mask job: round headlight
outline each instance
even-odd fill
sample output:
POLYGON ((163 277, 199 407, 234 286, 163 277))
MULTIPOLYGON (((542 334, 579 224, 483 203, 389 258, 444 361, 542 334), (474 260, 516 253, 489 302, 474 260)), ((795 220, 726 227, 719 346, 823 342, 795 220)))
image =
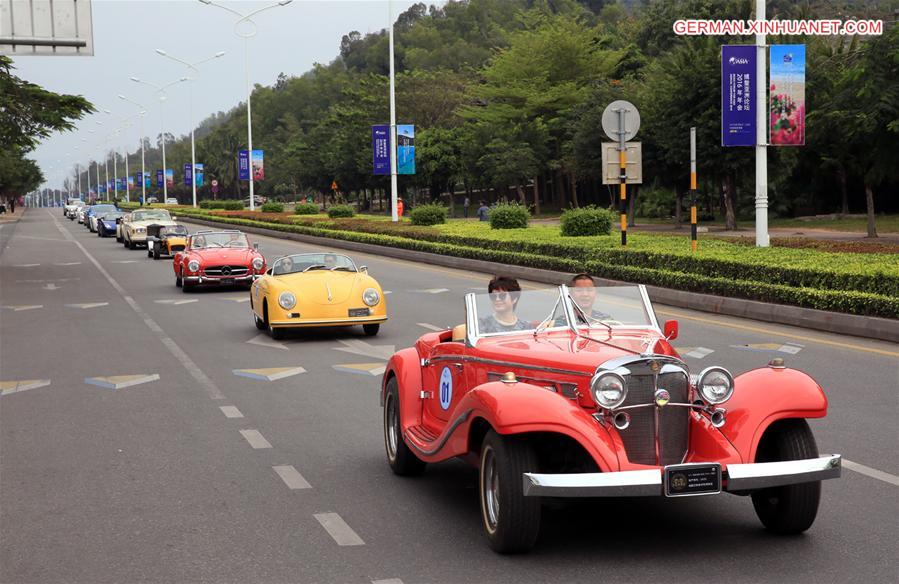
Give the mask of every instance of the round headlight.
POLYGON ((697 388, 703 400, 710 404, 720 404, 730 399, 734 389, 734 384, 732 375, 726 370, 720 367, 709 367, 701 372, 698 379, 697 388))
POLYGON ((280 293, 278 300, 279 304, 283 309, 288 310, 292 309, 296 303, 296 298, 294 294, 288 291, 280 293))
POLYGON ((591 385, 591 391, 597 404, 603 408, 612 409, 616 408, 622 404, 626 398, 627 394, 627 387, 624 378, 620 375, 610 372, 601 372, 594 376, 591 385))
POLYGON ((378 304, 380 300, 380 296, 377 290, 373 288, 367 288, 363 293, 362 298, 366 305, 370 306, 374 306, 378 304))
POLYGON ((190 260, 187 267, 189 272, 196 272, 199 270, 200 266, 199 262, 196 260, 190 260))
POLYGON ((252 268, 253 266, 254 270, 258 271, 262 269, 264 265, 264 260, 258 257, 253 259, 252 264, 252 268))

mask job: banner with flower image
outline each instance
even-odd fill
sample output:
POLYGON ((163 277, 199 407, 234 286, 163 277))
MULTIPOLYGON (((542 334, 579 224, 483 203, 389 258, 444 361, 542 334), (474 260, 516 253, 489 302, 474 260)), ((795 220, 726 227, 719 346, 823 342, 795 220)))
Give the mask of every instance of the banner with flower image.
POLYGON ((770 50, 770 73, 769 144, 774 145, 805 145, 805 74, 806 58, 805 45, 799 45, 771 45, 770 50))

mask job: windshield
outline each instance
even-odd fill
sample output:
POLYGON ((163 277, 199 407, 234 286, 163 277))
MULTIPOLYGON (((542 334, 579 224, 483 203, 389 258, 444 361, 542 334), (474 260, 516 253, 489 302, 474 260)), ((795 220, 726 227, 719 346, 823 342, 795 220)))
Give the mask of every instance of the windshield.
POLYGON ((272 269, 272 275, 280 275, 319 270, 348 271, 357 272, 355 264, 349 257, 343 255, 330 253, 313 253, 311 254, 297 254, 280 258, 274 262, 272 269))
POLYGON ((559 288, 549 288, 540 290, 512 292, 499 291, 489 294, 483 293, 474 295, 476 315, 477 336, 489 336, 500 334, 531 332, 538 330, 569 327, 568 320, 561 302, 559 288))
POLYGON ((211 233, 196 234, 191 238, 190 247, 193 249, 216 248, 250 248, 248 240, 245 234, 238 232, 209 232, 211 233))
POLYGON ((604 287, 582 286, 568 287, 570 304, 575 316, 578 327, 591 328, 606 328, 617 325, 640 326, 653 326, 653 321, 649 313, 639 286, 614 286, 604 287))
POLYGON ((71 205, 82 203, 81 199, 77 198, 68 198, 66 204, 71 205))
POLYGON ((124 213, 120 211, 115 211, 111 212, 101 212, 98 217, 108 221, 113 221, 116 219, 124 216, 124 213))
POLYGON ((91 206, 91 210, 94 215, 98 215, 105 212, 110 212, 117 211, 117 208, 113 205, 96 205, 92 207, 91 206))
POLYGON ((171 217, 167 210, 140 210, 138 211, 133 211, 131 215, 131 220, 135 222, 151 220, 165 220, 170 221, 171 217))
POLYGON ((185 236, 189 234, 187 228, 181 225, 172 226, 166 227, 160 229, 160 236, 185 236))

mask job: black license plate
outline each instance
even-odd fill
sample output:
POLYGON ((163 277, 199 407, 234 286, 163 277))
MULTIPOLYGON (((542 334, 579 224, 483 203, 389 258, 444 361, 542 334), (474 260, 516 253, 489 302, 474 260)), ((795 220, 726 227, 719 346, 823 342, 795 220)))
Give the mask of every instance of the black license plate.
POLYGON ((714 494, 721 493, 721 467, 719 463, 670 465, 664 469, 665 495, 669 497, 714 494))
POLYGON ((349 317, 364 317, 369 316, 369 308, 360 308, 352 309, 352 308, 348 310, 349 317))
POLYGON ((221 279, 220 282, 223 285, 234 285, 235 283, 235 279, 231 278, 224 278, 226 279, 221 279))

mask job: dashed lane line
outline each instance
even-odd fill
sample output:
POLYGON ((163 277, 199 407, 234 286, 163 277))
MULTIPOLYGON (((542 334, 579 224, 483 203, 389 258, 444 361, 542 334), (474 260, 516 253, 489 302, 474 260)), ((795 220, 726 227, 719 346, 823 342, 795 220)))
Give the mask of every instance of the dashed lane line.
POLYGON ((239 431, 253 449, 270 449, 272 446, 257 429, 243 429, 239 431))
POLYGON ((392 578, 388 579, 371 580, 371 584, 404 584, 402 580, 397 578, 392 578))
POLYGON ((842 462, 842 466, 848 469, 895 486, 899 486, 899 476, 893 475, 843 458, 842 462))
POLYGON ((243 418, 243 415, 236 406, 220 406, 220 409, 224 415, 228 418, 243 418))
POLYGON ((273 469, 288 487, 290 490, 307 489, 311 489, 312 487, 300 473, 291 465, 279 465, 272 467, 273 469))
POLYGON ((206 392, 213 399, 225 399, 225 397, 216 385, 182 349, 173 339, 166 334, 163 330, 110 274, 90 252, 61 225, 53 214, 48 211, 56 226, 66 239, 78 247, 132 309, 156 335, 162 343, 206 392))
POLYGON ((369 376, 382 376, 386 369, 386 365, 383 363, 353 363, 351 364, 343 364, 333 365, 332 368, 338 371, 369 376))
POLYGON ((11 310, 17 312, 43 308, 43 305, 4 305, 0 308, 7 310, 11 310))
POLYGON ((284 350, 289 350, 285 344, 272 340, 268 335, 260 334, 251 339, 245 342, 248 344, 252 344, 269 348, 274 348, 284 350))
POLYGON ((98 307, 107 306, 110 304, 107 302, 97 302, 93 303, 81 303, 65 304, 64 306, 68 308, 89 309, 98 307))
POLYGON ((339 546, 355 546, 364 545, 364 541, 360 538, 338 514, 333 512, 323 513, 314 514, 315 518, 335 541, 339 546))

